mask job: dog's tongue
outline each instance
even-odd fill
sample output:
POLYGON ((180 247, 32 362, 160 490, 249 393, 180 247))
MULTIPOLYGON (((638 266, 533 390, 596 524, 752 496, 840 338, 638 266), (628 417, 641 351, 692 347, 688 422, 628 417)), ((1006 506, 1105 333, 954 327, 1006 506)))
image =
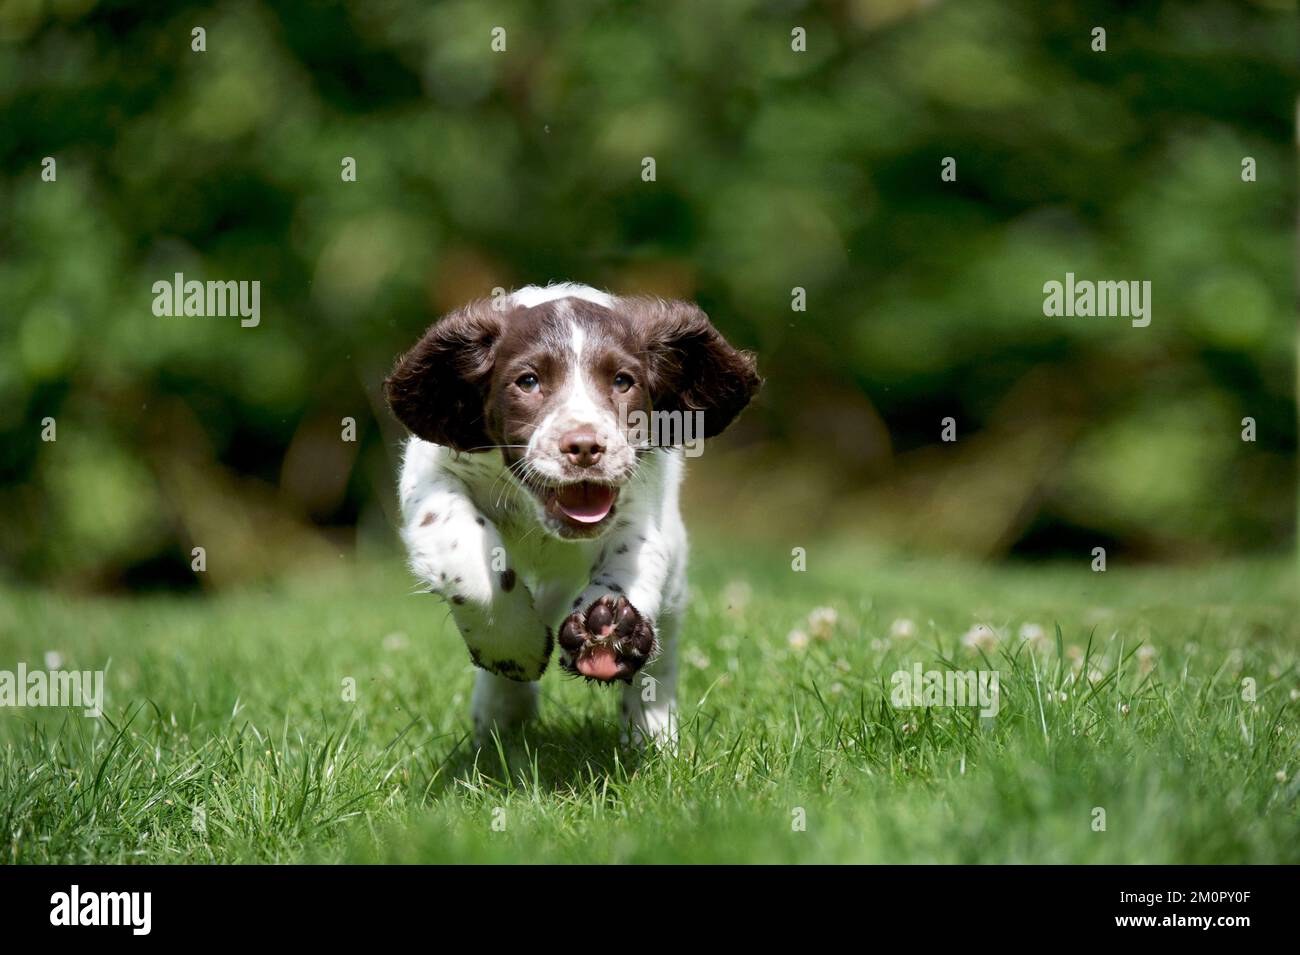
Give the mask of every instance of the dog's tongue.
POLYGON ((582 482, 564 486, 557 491, 556 504, 563 513, 572 519, 584 523, 596 523, 602 520, 612 508, 616 494, 612 487, 588 482, 582 482))

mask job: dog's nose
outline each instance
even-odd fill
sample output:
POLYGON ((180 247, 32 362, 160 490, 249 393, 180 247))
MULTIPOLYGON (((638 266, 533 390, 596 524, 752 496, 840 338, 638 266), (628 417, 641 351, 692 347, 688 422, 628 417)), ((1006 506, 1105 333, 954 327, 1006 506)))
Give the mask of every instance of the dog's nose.
POLYGON ((587 430, 576 430, 566 433, 560 440, 561 450, 573 464, 583 467, 590 467, 598 462, 605 449, 594 432, 587 430))

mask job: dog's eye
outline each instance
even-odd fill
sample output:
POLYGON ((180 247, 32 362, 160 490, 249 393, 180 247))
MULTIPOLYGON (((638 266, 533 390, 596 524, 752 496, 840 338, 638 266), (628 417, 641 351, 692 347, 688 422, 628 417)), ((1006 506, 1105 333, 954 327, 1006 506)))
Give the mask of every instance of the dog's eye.
POLYGON ((630 375, 623 373, 618 373, 613 380, 613 388, 619 392, 624 393, 628 391, 634 383, 630 375))
POLYGON ((537 391, 540 387, 540 381, 537 375, 529 373, 520 377, 516 382, 516 386, 526 393, 532 393, 537 391))

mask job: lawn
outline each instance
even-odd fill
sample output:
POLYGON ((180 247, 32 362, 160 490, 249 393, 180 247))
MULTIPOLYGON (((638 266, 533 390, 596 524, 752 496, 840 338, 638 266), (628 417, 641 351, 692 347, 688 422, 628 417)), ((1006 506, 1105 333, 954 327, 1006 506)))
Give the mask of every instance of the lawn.
POLYGON ((76 598, 40 590, 0 590, 0 670, 42 667, 51 652, 68 668, 107 668, 107 714, 98 720, 68 709, 0 709, 0 858, 13 862, 572 861, 613 862, 1300 862, 1297 624, 1292 561, 1259 561, 1185 570, 1068 566, 996 568, 897 557, 830 544, 809 549, 807 572, 792 572, 786 547, 696 553, 692 575, 694 597, 683 647, 682 740, 677 754, 619 749, 612 692, 547 673, 542 723, 480 752, 467 739, 472 667, 441 603, 414 590, 399 562, 351 565, 265 589, 209 597, 76 598), (891 674, 917 664, 998 672, 998 713, 984 719, 971 707, 899 708, 892 703, 891 674))

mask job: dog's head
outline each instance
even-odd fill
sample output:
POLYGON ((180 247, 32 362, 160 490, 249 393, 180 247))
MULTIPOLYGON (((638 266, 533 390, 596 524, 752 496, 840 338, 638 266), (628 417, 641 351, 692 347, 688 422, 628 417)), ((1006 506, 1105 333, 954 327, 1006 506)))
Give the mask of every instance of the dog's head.
POLYGON ((760 384, 753 357, 730 346, 695 304, 640 297, 615 297, 579 285, 524 289, 499 299, 477 301, 439 320, 399 361, 386 383, 387 399, 395 415, 419 438, 464 452, 502 453, 513 478, 531 494, 539 522, 552 534, 565 539, 599 537, 612 523, 620 490, 635 472, 640 441, 629 435, 628 421, 646 420, 651 412, 697 413, 705 439, 723 431, 750 401, 760 384))

